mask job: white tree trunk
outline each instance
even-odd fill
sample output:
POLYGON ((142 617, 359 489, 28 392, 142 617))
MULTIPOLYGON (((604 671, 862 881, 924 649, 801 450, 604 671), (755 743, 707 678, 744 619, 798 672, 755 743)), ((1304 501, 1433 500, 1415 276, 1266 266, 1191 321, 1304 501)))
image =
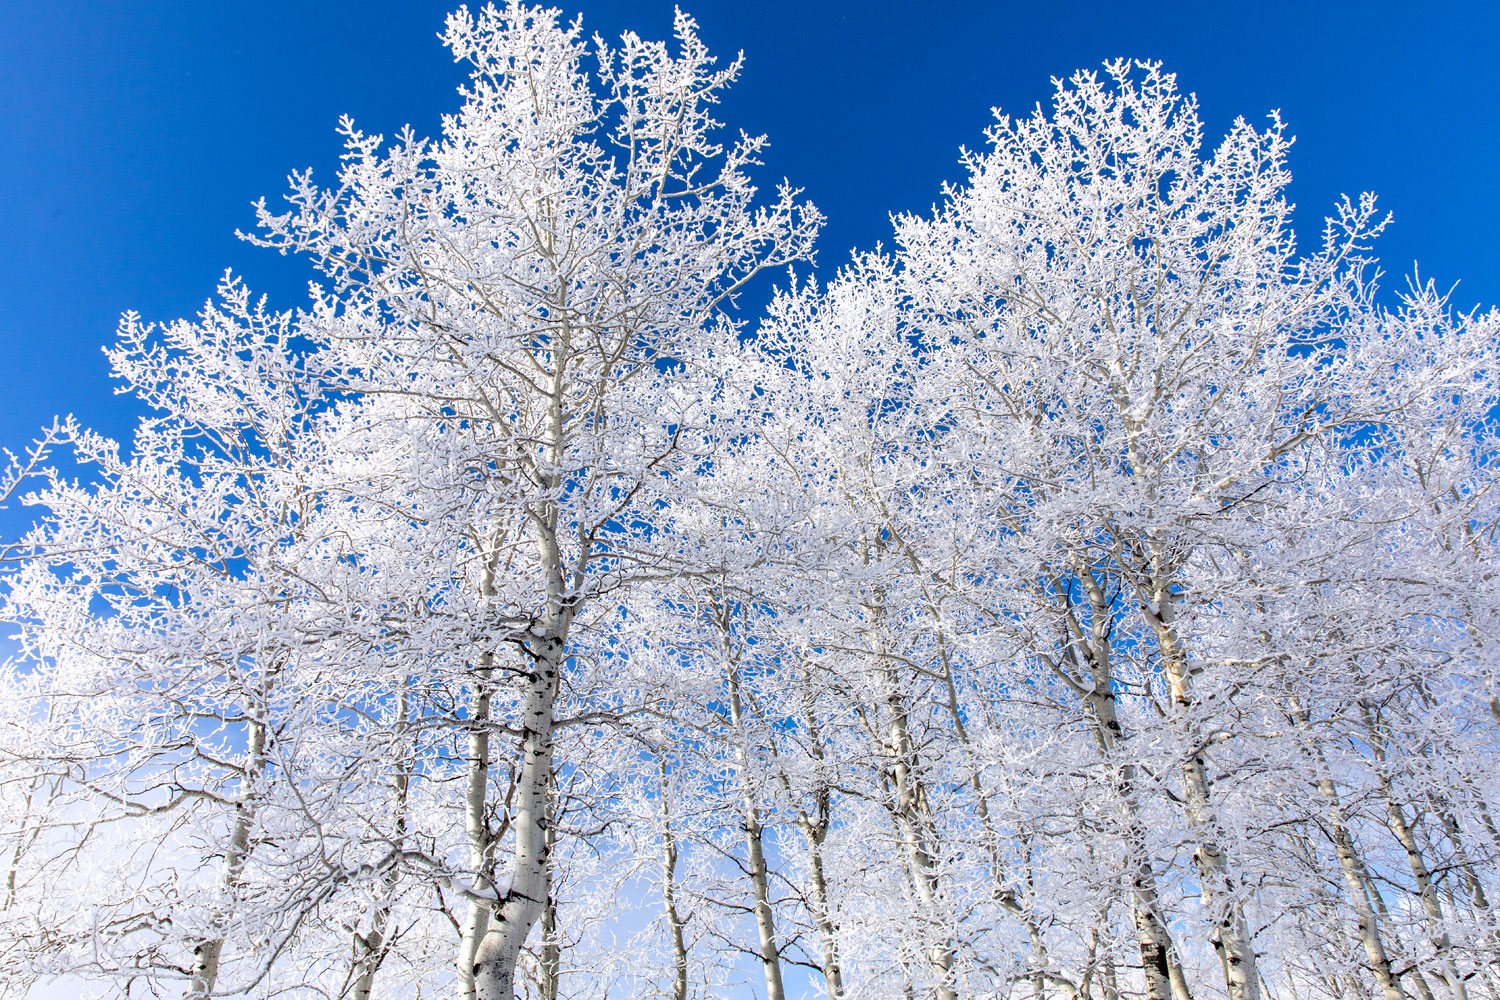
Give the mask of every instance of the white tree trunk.
MULTIPOLYGON (((1248 927, 1236 894, 1228 861, 1218 841, 1210 781, 1201 751, 1193 751, 1181 764, 1185 814, 1198 842, 1194 850, 1203 901, 1212 924, 1210 941, 1220 960, 1229 1000, 1260 1000, 1260 978, 1248 927)), ((1194 706, 1187 655, 1177 634, 1171 587, 1158 580, 1152 582, 1152 599, 1142 609, 1155 634, 1174 704, 1185 716, 1194 706)))
POLYGON ((823 857, 823 843, 827 830, 826 822, 821 828, 805 827, 809 848, 810 884, 811 903, 823 953, 822 971, 829 1000, 843 1000, 844 988, 836 931, 831 916, 831 909, 823 857))
POLYGON ((1061 610, 1074 649, 1082 651, 1081 671, 1088 677, 1081 698, 1093 727, 1095 742, 1114 776, 1114 789, 1121 805, 1122 840, 1133 867, 1131 874, 1132 914, 1148 996, 1153 1000, 1193 1000, 1161 907, 1156 874, 1151 860, 1139 796, 1137 769, 1133 761, 1120 759, 1125 733, 1119 719, 1113 677, 1113 651, 1108 630, 1113 611, 1092 569, 1076 556, 1072 561, 1074 573, 1082 584, 1091 607, 1091 626, 1087 635, 1071 607, 1061 610))
MULTIPOLYGON (((800 671, 802 716, 807 727, 808 751, 815 761, 812 809, 799 808, 797 824, 805 839, 808 851, 810 908, 818 934, 823 956, 821 967, 829 1000, 842 1000, 844 988, 836 928, 834 924, 824 859, 824 846, 831 822, 832 793, 824 774, 823 730, 819 722, 811 688, 811 674, 804 662, 800 671)), ((783 779, 791 795, 791 787, 783 771, 783 779)))
MULTIPOLYGON (((373 913, 369 931, 363 934, 356 931, 354 937, 354 960, 351 971, 352 982, 349 993, 352 1000, 370 1000, 375 978, 391 946, 387 936, 397 877, 397 866, 393 864, 384 879, 383 891, 373 913)), ((403 847, 407 830, 407 808, 410 779, 410 760, 397 760, 392 792, 393 796, 394 826, 392 844, 397 851, 403 847)), ((404 744, 409 721, 409 680, 403 682, 398 702, 397 721, 398 733, 397 746, 404 744)))
MULTIPOLYGON (((551 876, 549 867, 548 893, 542 918, 542 945, 538 963, 539 986, 540 1000, 557 1000, 560 992, 562 968, 561 963, 562 950, 557 902, 552 890, 555 881, 551 876)), ((555 857, 556 837, 555 815, 550 813, 545 835, 549 866, 555 857)), ((556 791, 555 775, 551 782, 552 790, 556 791)))
MULTIPOLYGON (((1365 876, 1365 868, 1347 826, 1334 782, 1326 776, 1328 772, 1326 761, 1320 749, 1314 756, 1317 773, 1316 784, 1329 810, 1330 834, 1339 860, 1350 902, 1355 911, 1357 927, 1372 973, 1386 1000, 1406 1000, 1399 981, 1399 975, 1393 971, 1379 928, 1379 917, 1374 907, 1370 886, 1365 876)), ((1291 715, 1303 732, 1309 729, 1310 715, 1294 697, 1291 701, 1291 715)))
POLYGON ((550 891, 547 836, 548 800, 553 770, 553 711, 565 650, 565 628, 550 631, 529 643, 530 663, 521 726, 523 733, 516 813, 514 821, 515 843, 508 885, 493 907, 489 928, 476 950, 474 964, 474 994, 477 1000, 514 1000, 515 973, 519 955, 531 930, 543 914, 550 891))
POLYGON ((1370 901, 1368 887, 1363 876, 1352 837, 1344 823, 1336 789, 1329 778, 1320 778, 1317 783, 1320 793, 1329 806, 1331 833, 1338 856, 1351 903, 1355 910, 1358 930, 1372 973, 1386 1000, 1405 1000, 1405 994, 1400 985, 1398 977, 1394 974, 1380 934, 1378 917, 1370 901))
MULTIPOLYGON (((243 778, 244 787, 235 808, 235 818, 224 859, 223 885, 231 896, 237 891, 249 853, 250 837, 256 817, 256 784, 263 774, 266 762, 266 726, 258 718, 248 723, 248 735, 243 778)), ((223 935, 217 935, 199 943, 195 948, 193 964, 187 998, 205 998, 211 995, 216 986, 224 944, 223 935)))
POLYGON ((768 873, 763 847, 763 828, 758 804, 750 777, 752 764, 748 756, 738 667, 728 647, 730 637, 723 635, 731 721, 734 731, 735 755, 740 777, 741 813, 752 885, 758 940, 759 956, 762 964, 768 1000, 785 1000, 780 954, 775 937, 774 913, 770 896, 768 873))
POLYGON ((1444 927, 1444 917, 1430 871, 1400 802, 1385 771, 1386 757, 1383 740, 1378 721, 1367 704, 1361 703, 1360 708, 1376 763, 1375 772, 1379 789, 1387 807, 1388 827, 1404 850, 1417 887, 1423 910, 1432 925, 1431 943, 1443 977, 1448 984, 1453 1000, 1468 1000, 1467 985, 1452 960, 1450 939, 1444 927))
MULTIPOLYGON (((493 654, 485 653, 474 673, 474 687, 469 716, 464 807, 466 833, 469 849, 468 868, 472 889, 482 892, 493 887, 492 833, 487 815, 490 756, 490 732, 488 726, 491 711, 493 654)), ((476 951, 488 928, 490 905, 486 902, 471 898, 467 903, 461 927, 457 974, 461 998, 475 1000, 476 951)))
MULTIPOLYGON (((930 821, 926 818, 927 798, 915 769, 916 749, 909 730, 907 711, 894 668, 884 661, 880 672, 884 681, 887 719, 886 749, 894 784, 893 816, 899 833, 904 856, 911 871, 914 886, 930 920, 941 921, 944 917, 942 892, 930 821)), ((928 960, 937 979, 936 1000, 958 1000, 953 978, 956 950, 944 929, 928 947, 928 960)))
POLYGON ((675 832, 672 826, 666 761, 658 753, 660 801, 659 813, 662 826, 663 849, 662 864, 662 896, 671 939, 673 959, 673 985, 672 1000, 688 1000, 689 975, 689 958, 685 935, 686 922, 677 906, 676 883, 679 850, 675 832))

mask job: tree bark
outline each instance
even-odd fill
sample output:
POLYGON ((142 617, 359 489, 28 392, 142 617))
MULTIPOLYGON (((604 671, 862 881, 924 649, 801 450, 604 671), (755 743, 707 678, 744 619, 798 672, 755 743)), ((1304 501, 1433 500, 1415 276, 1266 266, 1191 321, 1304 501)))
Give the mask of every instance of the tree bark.
MULTIPOLYGON (((375 978, 389 951, 388 927, 396 881, 396 866, 392 865, 385 876, 383 890, 372 917, 370 930, 363 934, 356 932, 354 936, 355 957, 352 968, 352 983, 349 994, 352 1000, 370 1000, 375 978)), ((409 763, 403 759, 397 763, 393 786, 394 827, 391 845, 398 850, 402 848, 407 833, 407 804, 410 778, 409 763)), ((408 722, 409 700, 407 685, 404 681, 398 703, 397 724, 401 734, 398 743, 403 741, 408 722)))
POLYGON ((774 912, 770 898, 768 872, 763 847, 763 830, 759 807, 750 778, 752 764, 748 758, 738 666, 728 646, 730 641, 727 632, 723 636, 731 721, 734 731, 735 755, 740 777, 741 813, 753 893, 759 952, 763 970, 768 1000, 785 1000, 780 954, 775 937, 774 912))
MULTIPOLYGON (((823 849, 831 822, 832 795, 823 770, 825 763, 822 740, 822 729, 818 720, 811 687, 811 673, 804 662, 800 669, 802 711, 808 734, 808 752, 815 761, 812 811, 799 807, 797 824, 805 839, 808 848, 810 906, 823 954, 821 968, 829 1000, 842 1000, 844 989, 836 929, 832 917, 831 903, 824 862, 823 849)), ((794 793, 783 771, 782 779, 789 795, 794 793)))
POLYGON ((679 858, 679 848, 671 820, 667 769, 665 761, 658 753, 660 800, 660 818, 662 826, 663 850, 662 866, 663 870, 662 887, 663 905, 667 917, 673 956, 673 987, 672 1000, 688 1000, 689 976, 689 957, 685 937, 686 922, 677 906, 676 893, 676 875, 679 858))
POLYGON ((1193 1000, 1161 907, 1156 875, 1150 856, 1145 825, 1141 818, 1136 764, 1121 758, 1121 745, 1126 737, 1119 719, 1113 676, 1113 652, 1109 628, 1111 609, 1098 580, 1082 559, 1074 558, 1072 569, 1083 586, 1091 610, 1087 635, 1072 609, 1064 606, 1062 613, 1072 648, 1081 650, 1088 682, 1081 698, 1093 726, 1095 741, 1114 775, 1114 789, 1122 808, 1122 839, 1134 867, 1131 877, 1134 926, 1148 994, 1151 1000, 1193 1000))
POLYGON ((1368 704, 1361 702, 1360 709, 1376 762, 1375 773, 1378 787, 1387 807, 1387 825, 1405 852, 1424 912, 1431 924, 1432 933, 1430 939, 1444 979, 1448 984, 1453 1000, 1468 1000, 1467 985, 1452 960, 1450 939, 1444 927, 1444 918, 1430 872, 1410 824, 1406 819, 1403 806, 1397 799, 1386 771, 1386 755, 1378 721, 1368 704))
MULTIPOLYGON (((885 684, 886 746, 894 788, 892 808, 905 857, 912 873, 914 887, 930 919, 941 919, 943 894, 928 820, 923 814, 927 803, 926 794, 916 770, 916 749, 909 730, 907 711, 894 668, 882 657, 881 675, 885 684)), ((953 981, 956 950, 945 932, 928 945, 928 961, 938 981, 935 993, 937 1000, 958 1000, 953 981)))
MULTIPOLYGON (((245 786, 235 807, 235 818, 224 859, 223 885, 231 896, 237 891, 249 854, 251 833, 256 818, 257 790, 253 787, 263 774, 266 762, 267 734, 264 722, 257 718, 249 722, 243 781, 245 786)), ((194 949, 194 959, 187 996, 190 1000, 209 997, 216 987, 225 939, 221 934, 200 942, 194 949)))
POLYGON ((1378 918, 1371 904, 1352 837, 1344 823, 1336 789, 1329 778, 1319 778, 1317 782, 1319 790, 1330 810, 1330 831, 1340 863, 1351 904, 1355 910, 1358 931, 1368 959, 1372 973, 1386 1000, 1405 1000, 1405 994, 1400 985, 1398 977, 1394 975, 1380 935, 1378 918))
POLYGON ((491 908, 490 925, 474 954, 474 993, 476 1000, 514 1000, 515 968, 527 936, 543 914, 550 891, 547 836, 548 800, 553 769, 554 707, 565 649, 565 631, 550 629, 527 644, 530 661, 521 725, 523 732, 515 821, 515 844, 509 881, 491 908))
MULTIPOLYGON (((542 918, 542 944, 538 967, 540 982, 540 1000, 557 1000, 560 992, 561 978, 561 947, 559 917, 555 891, 556 879, 551 876, 549 868, 548 894, 542 918)), ((555 858, 556 835, 555 816, 550 815, 545 835, 549 865, 555 858)), ((551 786, 556 789, 555 775, 551 786)))
MULTIPOLYGON (((1335 783, 1327 776, 1329 770, 1321 748, 1307 754, 1308 761, 1316 770, 1314 782, 1328 809, 1329 830, 1339 861, 1350 903, 1355 911, 1357 928, 1373 975, 1386 1000, 1406 1000, 1399 981, 1399 975, 1393 972, 1380 932, 1379 918, 1374 908, 1365 868, 1347 826, 1335 783)), ((1296 697, 1290 699, 1291 718, 1304 733, 1310 732, 1310 714, 1296 697)))
MULTIPOLYGON (((1260 978, 1248 927, 1236 895, 1228 860, 1218 842, 1210 781, 1201 750, 1194 749, 1181 763, 1186 818, 1198 841, 1193 853, 1198 872, 1203 902, 1212 922, 1209 940, 1220 960, 1229 1000, 1260 1000, 1260 978)), ((1151 600, 1143 605, 1144 616, 1154 631, 1175 706, 1185 715, 1194 705, 1186 651, 1178 637, 1171 588, 1153 580, 1151 600)))
MULTIPOLYGON (((469 852, 468 869, 472 888, 481 893, 493 887, 492 833, 487 813, 490 758, 490 733, 489 729, 492 695, 493 653, 485 653, 474 673, 474 687, 469 716, 464 813, 469 852)), ((488 902, 470 898, 467 903, 464 921, 462 925, 457 970, 461 997, 465 1000, 475 1000, 476 951, 488 928, 490 909, 488 902)))

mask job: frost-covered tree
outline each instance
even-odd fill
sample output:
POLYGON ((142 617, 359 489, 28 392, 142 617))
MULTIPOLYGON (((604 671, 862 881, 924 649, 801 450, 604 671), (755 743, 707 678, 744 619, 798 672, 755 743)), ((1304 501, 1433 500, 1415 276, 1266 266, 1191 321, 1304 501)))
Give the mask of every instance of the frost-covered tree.
POLYGON ((332 187, 297 174, 284 210, 261 205, 256 243, 310 260, 320 277, 303 309, 275 313, 230 277, 197 319, 153 326, 127 315, 110 361, 148 413, 126 447, 61 421, 0 479, 0 500, 29 488, 37 527, 6 549, 3 614, 18 634, 0 702, 0 985, 22 991, 43 976, 91 977, 126 995, 472 998, 907 998, 1467 1000, 1500 990, 1500 835, 1496 412, 1500 399, 1500 315, 1458 313, 1427 283, 1393 296, 1376 286, 1374 199, 1341 202, 1311 249, 1292 234, 1286 129, 1240 122, 1209 148, 1193 101, 1159 65, 1119 62, 1057 82, 1050 107, 999 121, 931 213, 897 217, 890 251, 857 254, 829 281, 794 276, 753 328, 734 309, 756 274, 808 260, 820 217, 788 187, 762 200, 750 180, 765 140, 724 138, 712 110, 741 65, 717 66, 680 12, 673 44, 587 38, 580 23, 518 4, 453 15, 444 37, 471 77, 439 138, 369 136, 344 123, 345 157, 332 187), (84 479, 41 469, 57 447, 70 448, 84 479))
MULTIPOLYGON (((712 417, 716 352, 735 343, 734 296, 760 270, 806 257, 819 217, 788 189, 762 207, 747 176, 765 140, 742 136, 725 146, 710 110, 740 65, 715 68, 686 14, 676 18, 676 49, 629 34, 611 48, 551 11, 512 5, 451 17, 445 41, 473 69, 463 108, 432 143, 405 133, 390 147, 346 124, 347 148, 337 187, 325 189, 299 174, 284 215, 261 207, 259 243, 310 257, 327 278, 299 314, 271 318, 272 336, 206 313, 202 323, 172 326, 171 337, 210 343, 192 357, 157 358, 132 323, 115 357, 124 374, 151 364, 160 383, 143 386, 143 401, 165 413, 143 424, 132 459, 89 436, 76 439, 103 468, 109 487, 55 485, 16 587, 12 614, 47 644, 74 645, 140 673, 133 686, 178 708, 168 715, 191 729, 208 717, 238 728, 248 764, 221 764, 239 791, 219 797, 235 817, 225 856, 227 892, 242 880, 272 728, 270 692, 291 658, 337 642, 338 624, 302 647, 289 625, 292 597, 261 581, 253 529, 220 522, 233 513, 280 528, 273 541, 306 555, 305 526, 318 524, 322 568, 379 578, 375 616, 396 676, 445 687, 462 700, 449 714, 468 732, 465 816, 471 871, 451 883, 467 905, 458 974, 467 995, 510 998, 518 955, 549 901, 547 800, 554 770, 554 705, 574 666, 577 628, 611 628, 610 616, 589 609, 626 591, 631 581, 679 571, 662 549, 653 510, 695 462, 696 443, 712 417), (200 672, 198 656, 228 645, 214 660, 235 689, 203 692, 204 707, 187 701, 164 671, 200 672), (490 744, 497 735, 518 740, 510 793, 497 821, 490 744), (222 483, 194 473, 218 449, 238 460, 222 483), (496 718, 493 688, 515 686, 512 718, 496 718), (66 608, 47 607, 58 574, 75 584, 66 608), (223 393, 200 373, 228 367, 242 379, 223 393), (118 527, 117 494, 147 509, 118 527), (172 618, 188 607, 196 636, 178 636, 172 618), (157 503, 184 525, 151 524, 157 503), (95 595, 115 585, 125 590, 105 609, 95 595), (261 701, 234 710, 245 687, 261 701), (281 355, 255 356, 268 339, 281 355), (171 559, 149 548, 171 542, 171 559)), ((176 747, 167 731, 118 734, 126 761, 110 776, 154 784, 176 747)), ((265 554, 276 576, 329 601, 363 605, 362 595, 325 591, 276 551, 265 554)), ((191 974, 194 990, 213 993, 223 939, 210 933, 191 974)), ((295 689, 285 694, 299 710, 315 711, 330 700, 295 689)), ((119 796, 86 773, 71 775, 79 786, 119 796)), ((150 727, 154 713, 121 709, 119 717, 150 727)), ((365 693, 360 710, 369 712, 394 696, 365 693)), ((439 875, 449 864, 440 852, 424 860, 439 875)))

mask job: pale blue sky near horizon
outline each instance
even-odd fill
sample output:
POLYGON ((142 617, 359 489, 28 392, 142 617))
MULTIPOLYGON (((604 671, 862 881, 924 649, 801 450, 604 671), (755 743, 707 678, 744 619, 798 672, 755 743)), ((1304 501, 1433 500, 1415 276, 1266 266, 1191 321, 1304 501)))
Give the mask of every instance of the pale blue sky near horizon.
MULTIPOLYGON (((1255 122, 1278 107, 1299 139, 1292 156, 1298 231, 1310 240, 1339 194, 1374 190, 1397 220, 1379 248, 1393 286, 1418 262, 1462 307, 1500 302, 1500 59, 1500 5, 1492 3, 1105 3, 935 3, 684 0, 710 46, 724 58, 744 49, 746 71, 721 110, 730 127, 770 134, 764 184, 788 177, 829 215, 818 262, 825 276, 857 248, 889 239, 891 211, 923 210, 938 199, 941 182, 959 178, 958 147, 981 145, 994 106, 1023 114, 1050 95, 1049 79, 1115 56, 1161 59, 1200 100, 1211 143, 1241 114, 1255 122)), ((436 37, 450 4, 441 0, 211 3, 2 0, 0 18, 0 445, 18 449, 55 413, 71 412, 109 434, 127 435, 135 409, 114 394, 101 353, 124 309, 161 321, 194 313, 229 266, 281 308, 300 305, 309 268, 237 241, 233 232, 253 226, 252 200, 281 195, 288 171, 308 166, 329 179, 340 148, 334 125, 347 112, 365 129, 390 134, 407 122, 428 135, 456 104, 461 73, 436 37)), ((629 27, 650 38, 671 34, 672 0, 584 0, 585 27, 610 37, 629 27)), ((10 538, 21 522, 15 510, 0 513, 0 533, 10 538)))

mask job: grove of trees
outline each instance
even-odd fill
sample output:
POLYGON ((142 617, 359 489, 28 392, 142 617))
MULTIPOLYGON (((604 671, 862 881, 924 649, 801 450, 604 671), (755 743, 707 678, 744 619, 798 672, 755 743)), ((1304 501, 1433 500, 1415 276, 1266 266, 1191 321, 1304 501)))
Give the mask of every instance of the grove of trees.
POLYGON ((1287 132, 1277 117, 1206 144, 1194 101, 1159 64, 1122 61, 1057 82, 1050 107, 997 122, 931 213, 896 217, 890 249, 856 254, 826 283, 809 276, 820 213, 785 184, 768 197, 753 184, 766 140, 723 129, 714 108, 741 65, 716 63, 680 12, 671 43, 589 37, 579 22, 514 2, 450 17, 445 40, 472 78, 438 138, 368 136, 345 121, 343 165, 332 187, 299 173, 282 208, 262 203, 253 242, 308 260, 317 277, 302 307, 279 312, 230 275, 196 318, 154 325, 127 313, 108 359, 145 414, 124 445, 62 420, 0 482, 36 525, 4 549, 0 614, 16 637, 0 685, 0 996, 60 981, 109 997, 826 998, 833 1000, 1493 1000, 1500 997, 1500 426, 1500 312, 1460 314, 1431 283, 1383 288, 1373 247, 1386 221, 1369 196, 1337 205, 1309 250, 1291 232, 1287 132), (783 284, 765 311, 739 308, 771 279, 783 284), (46 467, 61 452, 77 477, 46 467))

